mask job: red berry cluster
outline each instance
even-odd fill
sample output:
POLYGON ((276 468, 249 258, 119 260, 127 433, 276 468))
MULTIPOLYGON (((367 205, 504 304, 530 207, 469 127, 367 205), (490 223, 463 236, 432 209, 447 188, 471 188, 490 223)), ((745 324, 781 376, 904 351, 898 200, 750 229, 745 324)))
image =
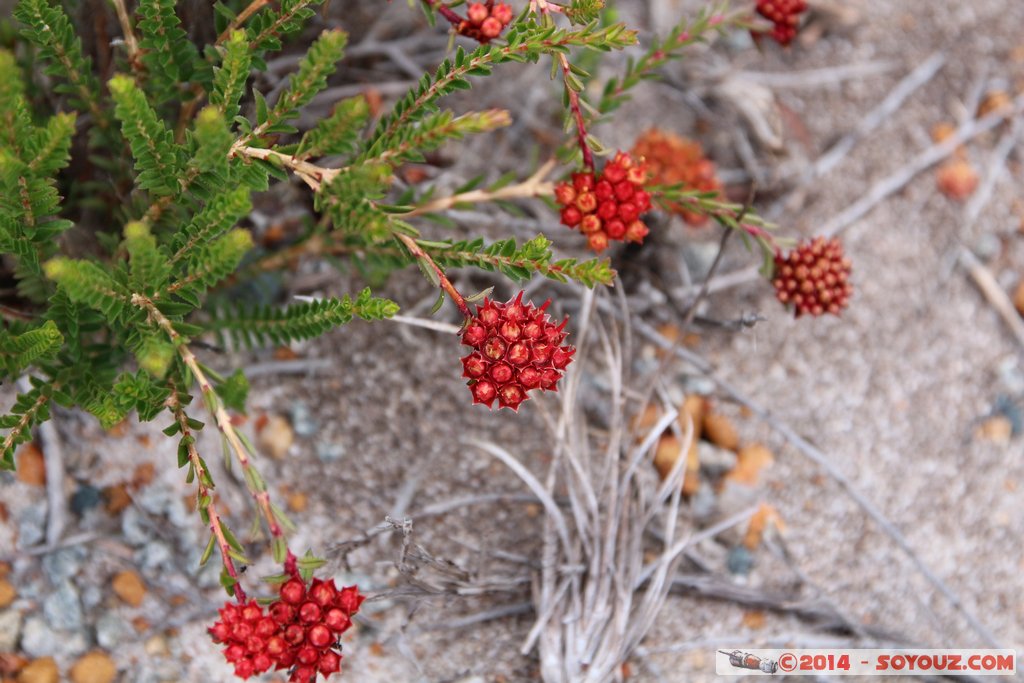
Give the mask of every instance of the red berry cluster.
POLYGON ((599 177, 592 171, 572 174, 572 181, 558 184, 554 191, 556 200, 562 207, 561 222, 568 227, 577 228, 587 236, 589 245, 595 252, 600 252, 607 248, 610 240, 615 240, 641 243, 649 231, 647 226, 638 218, 651 207, 650 196, 643 188, 648 178, 647 164, 637 162, 627 154, 620 152, 604 168, 599 177))
POLYGON ((499 36, 503 29, 512 21, 513 15, 511 7, 503 2, 496 3, 492 0, 487 0, 486 4, 478 2, 469 4, 467 11, 467 20, 462 21, 457 27, 457 33, 475 39, 484 45, 499 36))
POLYGON ((845 255, 841 244, 837 238, 826 239, 820 236, 812 240, 805 241, 786 255, 776 253, 773 285, 779 302, 793 305, 796 317, 806 314, 818 316, 828 313, 839 315, 840 311, 848 305, 852 292, 852 285, 849 281, 851 262, 845 255))
POLYGON ((784 46, 789 45, 797 33, 799 25, 799 15, 808 9, 806 0, 757 0, 757 13, 772 22, 774 26, 770 34, 777 42, 784 46))
MULTIPOLYGON (((706 158, 700 143, 653 127, 638 138, 631 153, 635 158, 643 158, 651 174, 651 182, 660 185, 669 185, 682 184, 682 189, 718 193, 721 189, 721 184, 717 176, 714 163, 706 158)), ((708 221, 708 216, 694 211, 681 204, 674 203, 668 208, 681 216, 689 225, 700 226, 708 221)))
POLYGON ((279 599, 269 605, 266 613, 254 600, 244 604, 227 603, 220 611, 221 619, 208 630, 215 642, 226 644, 224 655, 228 662, 234 665, 236 677, 245 678, 265 672, 272 666, 279 670, 291 669, 289 681, 296 683, 312 683, 320 673, 327 677, 340 670, 342 656, 336 649, 339 636, 351 626, 351 619, 364 599, 355 586, 337 589, 333 580, 325 581, 315 578, 308 587, 300 578, 292 578, 281 586, 279 599))
POLYGON ((534 389, 557 391, 556 385, 575 352, 575 347, 562 344, 568 334, 564 330, 567 320, 556 326, 545 312, 550 300, 538 308, 531 303, 522 303, 523 291, 516 298, 505 303, 498 303, 485 299, 462 333, 462 342, 475 350, 462 359, 464 370, 475 403, 481 403, 491 407, 496 397, 500 406, 518 410, 519 405, 528 398, 527 393, 534 389))

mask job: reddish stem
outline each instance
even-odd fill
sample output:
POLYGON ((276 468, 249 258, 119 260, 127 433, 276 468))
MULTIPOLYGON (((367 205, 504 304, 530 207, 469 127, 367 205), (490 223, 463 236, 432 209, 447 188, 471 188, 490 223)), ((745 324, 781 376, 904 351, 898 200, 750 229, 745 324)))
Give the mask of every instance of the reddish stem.
POLYGON ((443 271, 423 249, 418 245, 414 239, 407 235, 399 233, 395 236, 408 248, 413 257, 427 264, 437 275, 441 288, 448 294, 465 318, 471 318, 472 314, 464 298, 455 288, 443 271))
POLYGON ((581 107, 578 93, 570 85, 570 66, 568 60, 564 54, 560 53, 559 58, 562 67, 565 86, 568 94, 570 107, 576 122, 578 141, 582 154, 584 168, 593 171, 594 167, 593 157, 586 140, 587 136, 585 122, 581 107))
POLYGON ((453 25, 457 27, 464 21, 458 14, 442 3, 436 2, 433 0, 422 0, 429 7, 436 10, 439 14, 453 25))

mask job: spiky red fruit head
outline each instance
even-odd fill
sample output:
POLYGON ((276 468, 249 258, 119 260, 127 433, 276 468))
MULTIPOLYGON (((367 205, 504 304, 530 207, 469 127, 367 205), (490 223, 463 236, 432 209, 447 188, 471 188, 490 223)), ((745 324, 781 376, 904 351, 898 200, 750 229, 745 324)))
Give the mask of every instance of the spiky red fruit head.
POLYGON ((563 343, 566 337, 565 321, 556 326, 545 312, 549 302, 538 308, 531 303, 523 303, 521 291, 515 299, 500 304, 486 299, 463 332, 463 343, 473 347, 474 351, 462 359, 465 377, 469 378, 469 386, 474 402, 492 407, 496 398, 499 406, 515 410, 529 398, 528 393, 533 389, 556 390, 556 385, 576 349, 563 343), (488 334, 482 341, 475 332, 470 341, 466 333, 477 326, 484 328, 488 334))
POLYGON ((355 586, 338 589, 333 580, 323 581, 315 578, 309 585, 296 576, 281 586, 278 599, 269 605, 267 613, 253 600, 240 605, 228 603, 220 611, 221 619, 208 630, 215 641, 226 645, 223 653, 227 661, 234 666, 236 677, 245 678, 262 673, 274 667, 278 670, 291 670, 288 681, 308 683, 316 680, 318 672, 326 676, 339 671, 342 657, 335 649, 339 638, 352 624, 351 618, 358 610, 364 598, 355 586))
POLYGON ((787 254, 776 253, 773 282, 778 300, 784 304, 793 306, 795 316, 799 317, 805 314, 815 316, 827 314, 838 315, 847 306, 852 295, 852 285, 849 281, 852 266, 850 260, 845 257, 842 245, 837 238, 816 237, 812 240, 805 241, 787 254))
POLYGON ((619 151, 598 176, 591 172, 580 172, 572 174, 571 181, 558 184, 554 191, 556 201, 563 207, 561 211, 561 222, 571 228, 578 228, 587 237, 590 248, 598 252, 607 248, 611 240, 640 242, 647 233, 647 229, 629 231, 630 224, 639 222, 639 216, 650 208, 650 195, 642 189, 649 175, 646 163, 619 151))

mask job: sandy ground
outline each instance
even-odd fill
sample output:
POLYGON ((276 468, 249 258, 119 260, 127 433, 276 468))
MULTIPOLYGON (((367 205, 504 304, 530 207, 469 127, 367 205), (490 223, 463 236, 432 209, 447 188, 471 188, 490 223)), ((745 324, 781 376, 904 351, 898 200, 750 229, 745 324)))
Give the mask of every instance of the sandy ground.
MULTIPOLYGON (((968 226, 963 206, 938 193, 930 170, 847 229, 843 236, 855 266, 856 299, 841 319, 791 320, 759 281, 713 295, 704 313, 725 320, 755 310, 767 319, 739 334, 702 329, 697 349, 728 380, 812 442, 905 535, 909 546, 1003 647, 1024 648, 1024 564, 1018 543, 1024 535, 1024 464, 1019 436, 1003 442, 976 435, 978 426, 1000 401, 1015 406, 1024 391, 1019 346, 955 259, 961 244, 977 252, 1006 291, 1013 291, 1024 263, 1020 150, 1010 155, 978 220, 968 226)), ((302 358, 330 360, 329 366, 302 375, 274 374, 253 378, 252 413, 291 416, 298 402, 309 409, 313 428, 299 435, 284 460, 263 463, 266 479, 309 496, 294 546, 331 555, 330 570, 374 593, 398 586, 398 539, 377 539, 349 554, 347 567, 330 548, 377 525, 387 513, 414 518, 416 542, 480 577, 517 567, 495 555, 503 551, 536 558, 540 526, 537 507, 515 501, 464 507, 440 516, 417 517, 416 511, 441 501, 487 492, 525 493, 522 484, 490 458, 462 444, 474 435, 510 445, 537 472, 549 449, 537 404, 515 415, 468 408, 468 394, 456 377, 460 349, 450 336, 393 323, 353 324, 299 350, 302 358)), ((886 63, 885 73, 772 91, 785 110, 786 152, 756 151, 767 170, 818 156, 884 98, 903 76, 939 49, 946 55, 945 66, 827 175, 775 218, 786 234, 808 235, 926 147, 935 123, 958 122, 973 91, 1024 88, 1024 5, 1016 0, 843 2, 858 15, 855 23, 786 52, 769 45, 759 54, 742 35, 720 42, 700 59, 707 65, 783 74, 846 65, 886 63)), ((733 537, 703 544, 695 552, 711 574, 744 586, 828 601, 857 622, 890 633, 895 641, 934 647, 984 646, 985 641, 833 480, 763 423, 719 398, 720 409, 734 417, 744 439, 769 444, 777 459, 742 503, 763 500, 779 509, 792 562, 762 548, 748 576, 732 577, 726 566, 733 537)), ((213 611, 198 595, 175 607, 170 596, 189 594, 189 543, 202 536, 199 523, 165 542, 184 554, 172 563, 145 567, 144 549, 124 539, 123 522, 96 510, 75 525, 102 535, 87 548, 76 582, 85 603, 83 634, 91 641, 103 613, 148 617, 149 629, 128 631, 114 651, 124 681, 229 680, 227 670, 202 633, 213 611), (142 608, 128 609, 108 596, 110 575, 125 567, 137 567, 152 588, 142 608)), ((527 613, 458 628, 458 618, 529 601, 527 589, 472 598, 384 599, 367 604, 365 624, 346 641, 347 677, 359 681, 527 681, 537 677, 536 660, 517 651, 532 621, 527 613)), ((789 615, 687 595, 672 596, 629 670, 631 681, 711 680, 714 648, 857 642, 789 615)), ((546 69, 526 67, 453 103, 508 107, 517 123, 510 132, 445 153, 441 185, 453 186, 495 161, 498 171, 522 166, 540 133, 558 132, 546 69)), ((153 425, 111 437, 86 420, 62 415, 69 478, 99 486, 120 482, 140 460, 166 466, 175 456, 153 425)), ((722 167, 740 169, 730 132, 717 123, 737 120, 725 102, 706 99, 714 120, 694 113, 673 86, 647 85, 613 130, 599 131, 610 144, 629 145, 634 132, 655 121, 666 128, 703 138, 722 167)), ((661 252, 654 266, 634 254, 617 255, 628 292, 651 323, 678 322, 679 315, 652 292, 697 243, 716 243, 714 231, 694 232, 672 223, 654 243, 661 252)), ((14 551, 16 523, 41 490, 3 478, 0 487, 11 521, 0 525, 0 555, 15 554, 13 582, 22 589, 12 609, 32 618, 49 589, 38 576, 40 560, 14 551)), ((434 296, 415 272, 396 276, 378 292, 401 302, 406 313, 425 315, 434 296)), ((622 3, 622 13, 645 26, 700 3, 622 3)), ((966 154, 983 171, 1005 127, 972 141, 966 154)), ((181 472, 167 470, 152 485, 188 495, 181 472)), ((529 218, 488 230, 531 236, 542 224, 529 218)), ((477 275, 459 280, 467 290, 497 283, 499 297, 512 292, 507 283, 477 275)), ((675 391, 700 386, 682 365, 668 374, 675 391)), ((748 266, 752 259, 734 242, 722 270, 748 266)), ((357 276, 347 275, 313 292, 355 291, 357 276)), ((227 493, 236 529, 246 528, 242 497, 227 493)), ((572 311, 574 290, 541 286, 534 296, 559 295, 572 311)), ((399 32, 412 14, 397 3, 386 12, 399 32)), ((216 367, 269 360, 269 356, 212 359, 216 367)), ((565 236, 551 214, 535 211, 554 238, 565 236)), ((168 508, 152 504, 149 519, 174 518, 168 508)), ((640 349, 637 368, 649 368, 650 349, 640 349)), ((738 503, 724 498, 715 501, 723 513, 738 503)), ((675 66, 671 83, 693 74, 675 66)), ((220 446, 207 434, 205 448, 214 455, 220 446)), ((458 232, 477 232, 481 224, 468 221, 458 232)), ((763 193, 778 196, 787 186, 780 182, 763 193)), ((271 571, 265 556, 251 572, 271 571)), ((58 652, 62 665, 75 657, 58 652)))

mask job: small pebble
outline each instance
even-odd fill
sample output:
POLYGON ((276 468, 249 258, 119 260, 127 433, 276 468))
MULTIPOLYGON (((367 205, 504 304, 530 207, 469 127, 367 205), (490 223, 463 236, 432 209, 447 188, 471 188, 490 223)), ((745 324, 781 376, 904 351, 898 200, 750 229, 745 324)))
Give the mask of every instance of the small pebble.
POLYGON ((71 668, 70 675, 73 683, 111 683, 117 675, 117 669, 112 659, 105 652, 93 651, 80 658, 71 668))
POLYGON ((11 604, 16 597, 17 593, 13 585, 5 579, 0 579, 0 609, 5 608, 11 604))
POLYGON ((101 648, 112 649, 120 645, 129 637, 133 635, 132 627, 129 623, 112 611, 107 611, 98 618, 95 627, 96 639, 101 648))
POLYGON ((17 455, 16 473, 18 481, 35 486, 44 486, 46 481, 44 457, 42 451, 32 443, 27 443, 18 450, 17 455))
POLYGON ((294 432, 287 419, 279 415, 269 415, 266 424, 260 432, 258 437, 260 448, 273 458, 279 460, 285 457, 294 441, 294 432))
POLYGON ((77 515, 81 516, 87 511, 96 507, 101 503, 102 499, 101 491, 97 488, 87 484, 79 486, 71 498, 70 503, 71 510, 77 515))
POLYGON ((997 415, 988 418, 983 421, 976 431, 976 435, 979 439, 1002 445, 1008 444, 1013 433, 1013 424, 1010 419, 1002 415, 997 415))
POLYGON ((72 546, 44 555, 42 563, 43 570, 49 580, 53 584, 57 584, 74 576, 79 572, 87 552, 83 546, 72 546))
POLYGON ((20 671, 16 679, 17 683, 59 683, 59 670, 53 658, 49 657, 45 657, 39 659, 33 660, 20 671))
POLYGON ((47 513, 47 506, 45 500, 22 508, 18 521, 18 546, 23 549, 32 547, 41 543, 45 536, 45 525, 47 513))
POLYGON ((745 547, 741 545, 731 548, 727 561, 727 566, 730 573, 739 576, 747 576, 753 568, 754 562, 754 555, 745 547))
POLYGON ((714 445, 709 443, 701 443, 698 449, 701 468, 707 472, 709 476, 718 477, 723 475, 733 469, 737 462, 737 456, 734 452, 714 445))
POLYGON ((22 626, 22 615, 19 609, 0 610, 0 652, 13 652, 18 643, 21 634, 22 626))
POLYGON ((735 427, 730 419, 723 415, 715 413, 708 413, 704 415, 702 433, 707 440, 719 447, 734 451, 739 448, 739 437, 735 427))
POLYGON ((1024 429, 1024 417, 1018 404, 1015 400, 1006 395, 999 395, 996 400, 993 407, 993 413, 1004 416, 1010 421, 1012 428, 1012 436, 1018 436, 1024 429))
POLYGON ((56 630, 65 631, 77 631, 83 628, 84 619, 78 591, 69 580, 64 580, 57 585, 55 590, 50 592, 43 602, 43 614, 50 626, 56 630))
POLYGON ((311 414, 310 410, 305 402, 296 400, 292 405, 290 411, 291 424, 296 434, 302 437, 309 437, 315 435, 318 429, 318 424, 311 414))
POLYGON ((146 593, 146 586, 138 574, 131 570, 124 570, 115 575, 112 584, 113 591, 121 600, 132 607, 136 607, 140 606, 146 593))
POLYGON ((339 460, 345 456, 345 447, 339 443, 333 442, 325 442, 317 445, 316 450, 317 457, 324 462, 334 462, 339 460))
POLYGON ((20 645, 22 650, 30 656, 37 657, 75 655, 83 653, 89 648, 85 635, 80 632, 65 632, 55 631, 41 618, 37 616, 31 616, 24 623, 20 645))

